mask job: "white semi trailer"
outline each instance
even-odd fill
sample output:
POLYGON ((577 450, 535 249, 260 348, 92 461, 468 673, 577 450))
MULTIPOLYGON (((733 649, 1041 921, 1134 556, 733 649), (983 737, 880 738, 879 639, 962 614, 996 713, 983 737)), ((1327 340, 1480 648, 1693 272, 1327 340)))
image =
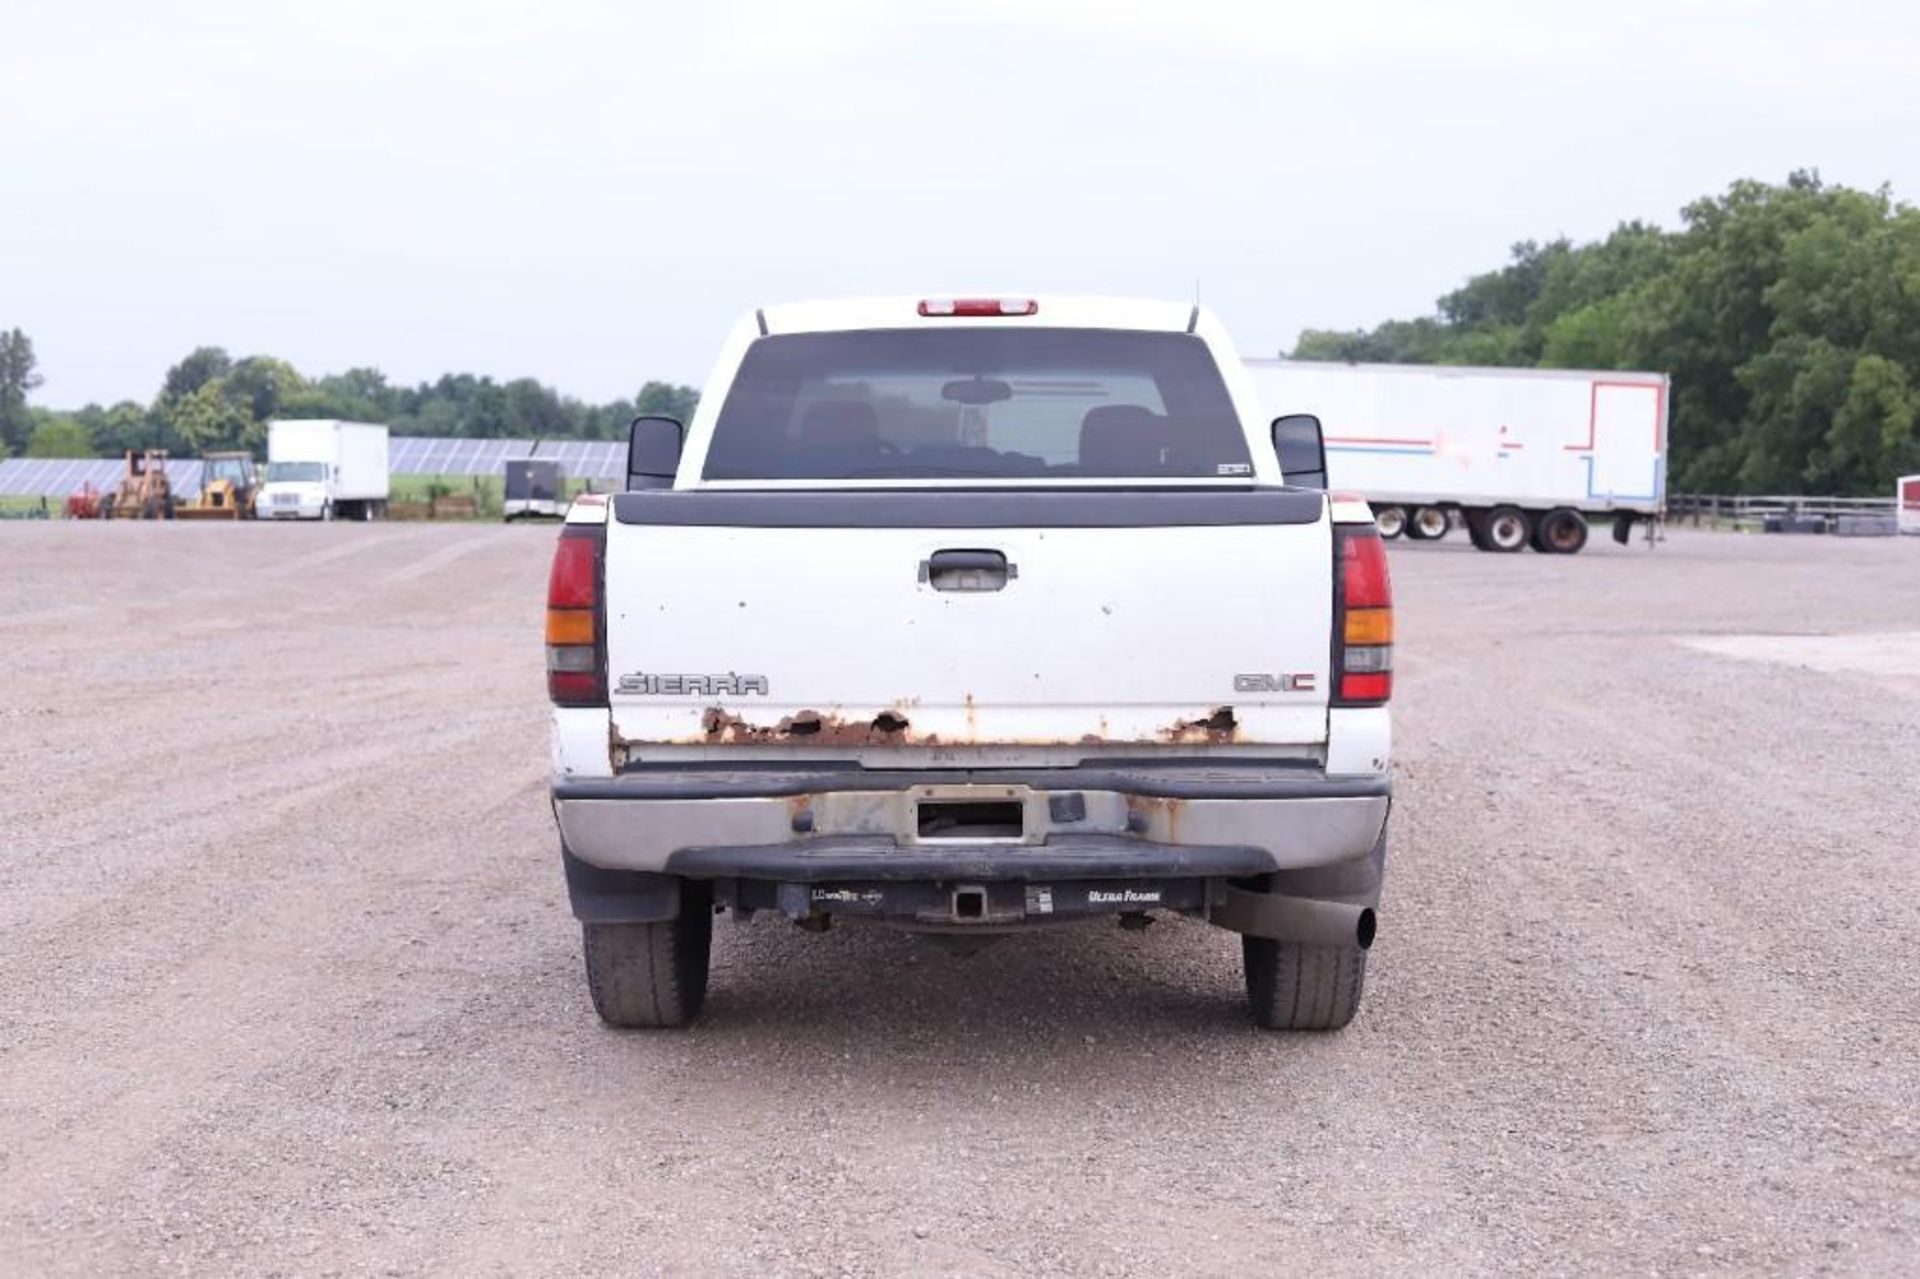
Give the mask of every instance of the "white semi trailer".
POLYGON ((1616 539, 1625 542, 1635 521, 1657 519, 1664 508, 1668 377, 1661 373, 1327 363, 1253 358, 1245 361, 1270 416, 1312 412, 1324 423, 1329 488, 1363 495, 1373 506, 1384 537, 1444 537, 1458 511, 1474 544, 1482 550, 1574 553, 1585 547, 1589 518, 1612 519, 1616 539))

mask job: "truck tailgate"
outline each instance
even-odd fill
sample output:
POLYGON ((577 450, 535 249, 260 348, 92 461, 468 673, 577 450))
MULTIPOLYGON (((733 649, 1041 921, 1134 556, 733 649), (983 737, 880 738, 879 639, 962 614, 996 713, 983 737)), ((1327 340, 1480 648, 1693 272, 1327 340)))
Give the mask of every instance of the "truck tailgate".
POLYGON ((1020 526, 818 526, 646 520, 629 497, 609 529, 605 560, 610 698, 615 735, 628 743, 809 746, 1244 743, 1311 747, 1325 741, 1332 596, 1330 527, 1324 518, 1267 522, 1079 527, 1051 518, 1020 526))

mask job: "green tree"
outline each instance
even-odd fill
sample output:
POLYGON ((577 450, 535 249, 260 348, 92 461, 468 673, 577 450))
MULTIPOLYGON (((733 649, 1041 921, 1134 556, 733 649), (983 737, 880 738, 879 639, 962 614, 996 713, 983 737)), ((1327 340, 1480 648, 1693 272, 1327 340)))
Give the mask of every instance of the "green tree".
POLYGON ((170 368, 166 375, 160 397, 164 401, 178 401, 198 390, 207 383, 228 373, 232 367, 232 360, 225 350, 218 347, 204 346, 195 349, 179 363, 170 368))
POLYGON ((43 381, 37 369, 37 358, 30 338, 18 327, 0 333, 0 444, 10 453, 18 452, 25 444, 33 424, 27 404, 28 397, 43 381))
POLYGON ((223 348, 203 345, 170 368, 150 408, 126 402, 107 408, 91 404, 71 416, 91 432, 99 448, 164 447, 187 453, 215 447, 255 447, 264 436, 265 422, 278 418, 333 418, 387 423, 397 435, 623 440, 636 411, 665 412, 689 420, 699 399, 695 388, 657 381, 644 384, 637 401, 622 399, 596 405, 568 397, 530 377, 501 381, 462 372, 412 386, 394 386, 377 368, 361 367, 309 379, 285 361, 261 354, 234 361, 223 348))
POLYGON ((99 453, 111 456, 128 449, 158 446, 158 428, 146 407, 131 401, 122 401, 110 407, 88 404, 76 413, 75 417, 89 432, 99 453))
POLYGON ((1685 207, 1675 232, 1629 222, 1594 244, 1522 242, 1501 269, 1476 276, 1437 303, 1436 315, 1347 334, 1307 330, 1295 345, 1295 358, 1654 369, 1672 374, 1670 475, 1675 488, 1709 491, 1884 492, 1894 473, 1916 464, 1915 423, 1920 382, 1920 213, 1889 194, 1828 186, 1813 172, 1798 172, 1779 185, 1744 180, 1685 207))
POLYGON ((307 382, 289 363, 269 357, 252 356, 238 362, 219 379, 223 395, 254 421, 263 423, 281 414, 282 406, 308 388, 307 382))
POLYGON ((684 424, 690 421, 697 407, 699 396, 696 388, 649 380, 641 388, 634 402, 635 414, 656 414, 674 417, 684 424))
POLYGON ((31 458, 85 458, 94 456, 94 442, 88 429, 74 418, 47 414, 34 428, 27 444, 26 455, 31 458))
POLYGON ((508 383, 501 388, 504 416, 504 434, 515 437, 544 438, 571 436, 573 423, 565 405, 554 391, 531 378, 521 378, 508 383))
POLYGON ((1825 464, 1834 477, 1905 474, 1920 469, 1920 436, 1916 436, 1916 420, 1920 418, 1920 398, 1906 369, 1879 354, 1860 355, 1851 367, 1846 396, 1833 414, 1825 439, 1825 464))
POLYGON ((227 395, 222 380, 216 379, 204 383, 172 406, 169 415, 169 427, 185 449, 193 453, 227 449, 254 448, 265 439, 265 425, 227 395))

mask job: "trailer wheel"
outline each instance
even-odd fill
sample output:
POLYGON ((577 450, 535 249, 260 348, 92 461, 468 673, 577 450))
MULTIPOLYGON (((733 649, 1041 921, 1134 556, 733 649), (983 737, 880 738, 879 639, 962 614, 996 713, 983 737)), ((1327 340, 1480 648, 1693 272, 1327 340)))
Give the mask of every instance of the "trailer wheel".
POLYGON ((1390 540, 1400 537, 1407 524, 1405 509, 1397 506, 1384 506, 1375 511, 1375 520, 1382 538, 1390 540))
POLYGON ((660 923, 583 923, 583 952, 590 996, 596 1012, 605 1023, 617 1027, 662 1028, 687 1026, 700 1014, 708 984, 713 913, 710 885, 687 880, 682 887, 680 917, 660 923))
POLYGON ((1523 510, 1510 506, 1498 506, 1488 512, 1484 521, 1484 549, 1500 553, 1514 553, 1524 548, 1532 537, 1532 522, 1523 510))
POLYGON ((1487 511, 1483 509, 1467 509, 1462 513, 1470 543, 1476 550, 1487 551, 1491 549, 1486 540, 1487 511))
POLYGON ((1550 554, 1574 554, 1583 549, 1588 539, 1589 528, 1582 514, 1570 508, 1560 507, 1548 511, 1536 521, 1531 541, 1537 551, 1550 554))
POLYGON ((1445 508, 1428 506, 1415 507, 1407 523, 1407 537, 1416 540, 1438 540, 1444 537, 1450 529, 1450 521, 1445 508))

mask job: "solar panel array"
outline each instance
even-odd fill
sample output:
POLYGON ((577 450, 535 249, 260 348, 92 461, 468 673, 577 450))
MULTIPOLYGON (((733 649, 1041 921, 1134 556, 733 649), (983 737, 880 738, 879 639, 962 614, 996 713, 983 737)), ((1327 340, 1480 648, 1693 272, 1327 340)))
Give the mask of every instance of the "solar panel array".
POLYGON ((393 437, 390 443, 390 472, 397 475, 499 475, 508 459, 531 458, 558 460, 568 476, 615 480, 624 478, 627 446, 624 442, 563 440, 483 439, 423 437, 393 437))
POLYGON ((531 456, 558 461, 567 476, 581 478, 590 477, 606 480, 622 480, 626 475, 627 445, 623 442, 587 441, 543 441, 531 456))
MULTIPOLYGON (((501 475, 507 460, 530 457, 559 461, 566 476, 617 482, 625 477, 627 445, 623 442, 564 440, 484 439, 397 436, 390 439, 389 470, 394 475, 501 475)), ((0 496, 62 498, 90 483, 103 492, 116 488, 124 472, 123 458, 106 459, 7 459, 0 462, 0 496)), ((166 468, 175 496, 184 500, 199 492, 202 463, 196 459, 169 459, 166 468)))
MULTIPOLYGON (((101 492, 111 492, 117 488, 125 472, 125 459, 15 459, 0 460, 0 496, 62 498, 91 484, 101 492)), ((180 499, 190 498, 199 492, 202 463, 196 459, 168 459, 166 470, 173 493, 180 499)))
POLYGON ((492 475, 501 473, 506 459, 527 456, 533 442, 527 439, 483 439, 397 436, 390 439, 389 468, 391 473, 410 475, 492 475))

